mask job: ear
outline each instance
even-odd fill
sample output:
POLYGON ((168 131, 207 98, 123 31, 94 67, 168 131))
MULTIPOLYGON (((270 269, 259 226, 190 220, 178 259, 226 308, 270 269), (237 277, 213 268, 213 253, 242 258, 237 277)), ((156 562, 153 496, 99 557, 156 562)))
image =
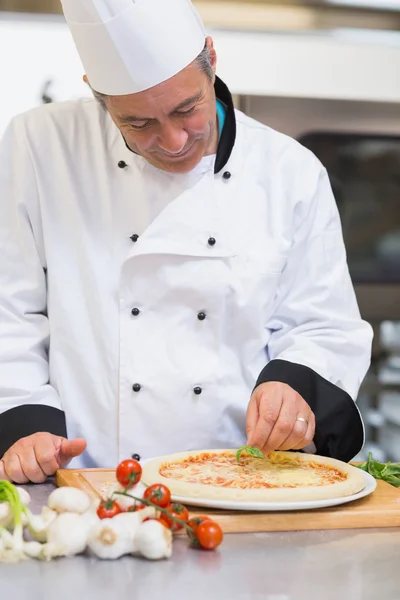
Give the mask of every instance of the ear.
POLYGON ((215 77, 216 71, 217 61, 217 57, 213 42, 213 39, 209 36, 207 36, 206 41, 207 49, 208 47, 210 54, 211 64, 215 77))
POLYGON ((87 75, 86 74, 82 76, 84 77, 82 78, 85 83, 87 84, 89 83, 87 75))

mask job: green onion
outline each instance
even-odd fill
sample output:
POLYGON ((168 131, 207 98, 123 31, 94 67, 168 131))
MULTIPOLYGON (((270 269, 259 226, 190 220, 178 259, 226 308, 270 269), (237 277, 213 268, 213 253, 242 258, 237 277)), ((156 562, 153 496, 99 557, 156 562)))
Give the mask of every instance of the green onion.
POLYGON ((0 546, 0 560, 13 562, 25 558, 23 547, 24 542, 23 533, 22 514, 26 512, 26 508, 22 503, 16 487, 8 481, 0 480, 0 502, 8 502, 13 517, 12 522, 13 531, 11 538, 9 532, 1 527, 0 534, 1 543, 0 546))

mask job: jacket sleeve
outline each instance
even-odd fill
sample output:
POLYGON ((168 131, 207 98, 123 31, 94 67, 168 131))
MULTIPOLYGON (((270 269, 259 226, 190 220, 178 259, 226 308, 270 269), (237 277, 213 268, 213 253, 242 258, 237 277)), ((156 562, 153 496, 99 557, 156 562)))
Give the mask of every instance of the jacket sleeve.
POLYGON ((256 384, 271 381, 278 381, 286 383, 296 390, 308 403, 316 416, 316 430, 314 441, 317 453, 347 461, 351 460, 364 445, 364 427, 355 400, 370 363, 372 336, 372 327, 361 319, 347 265, 347 261, 339 214, 326 171, 313 156, 313 176, 304 171, 303 178, 311 189, 301 208, 295 209, 303 214, 293 229, 292 244, 286 266, 281 276, 272 317, 266 324, 271 336, 267 350, 269 362, 260 374, 256 384))
POLYGON ((25 140, 21 118, 16 118, 9 126, 0 145, 0 388, 0 457, 18 439, 39 431, 47 431, 59 435, 66 435, 65 418, 57 392, 49 383, 48 349, 49 345, 49 324, 46 312, 46 280, 41 227, 37 187, 27 144, 25 140))

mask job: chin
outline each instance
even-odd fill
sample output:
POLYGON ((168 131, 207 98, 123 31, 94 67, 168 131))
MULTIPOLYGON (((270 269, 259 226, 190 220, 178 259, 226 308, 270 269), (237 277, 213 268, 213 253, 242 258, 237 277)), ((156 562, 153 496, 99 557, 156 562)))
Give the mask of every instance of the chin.
POLYGON ((202 157, 201 156, 193 159, 179 162, 166 164, 161 167, 164 170, 173 173, 180 174, 184 174, 189 172, 195 168, 200 161, 202 157))

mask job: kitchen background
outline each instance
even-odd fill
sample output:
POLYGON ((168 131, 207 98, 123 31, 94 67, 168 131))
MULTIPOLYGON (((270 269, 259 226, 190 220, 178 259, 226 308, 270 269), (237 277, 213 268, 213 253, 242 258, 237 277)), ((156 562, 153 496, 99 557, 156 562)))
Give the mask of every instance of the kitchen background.
MULTIPOLYGON (((236 106, 255 118, 298 139, 318 156, 328 169, 341 215, 350 269, 362 314, 374 327, 375 335, 372 364, 357 401, 366 423, 366 444, 359 458, 364 459, 371 450, 379 460, 400 460, 400 0, 250 0, 202 0, 194 2, 215 42, 219 63, 218 71, 234 93, 236 106)), ((59 0, 0 0, 0 136, 13 115, 43 103, 72 99, 91 95, 82 80, 82 67, 61 13, 59 0)))

